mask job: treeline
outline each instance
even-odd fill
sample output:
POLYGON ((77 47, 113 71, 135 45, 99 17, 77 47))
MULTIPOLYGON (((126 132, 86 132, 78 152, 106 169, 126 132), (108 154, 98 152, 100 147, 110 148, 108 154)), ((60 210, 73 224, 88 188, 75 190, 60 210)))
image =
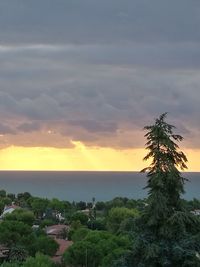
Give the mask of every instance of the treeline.
MULTIPOLYGON (((92 202, 81 201, 75 202, 77 201, 72 201, 72 202, 64 200, 60 200, 56 198, 50 199, 33 196, 28 192, 21 193, 15 194, 11 193, 7 193, 6 190, 0 189, 0 214, 2 213, 5 206, 14 204, 19 206, 25 209, 32 210, 36 217, 41 217, 44 213, 48 214, 49 211, 55 210, 64 214, 69 214, 74 211, 84 210, 92 208, 95 202, 95 209, 98 211, 102 211, 106 214, 111 208, 118 207, 125 207, 130 209, 135 208, 141 211, 145 209, 148 204, 148 198, 144 199, 130 199, 126 197, 117 197, 109 201, 96 201, 95 198, 90 201, 92 202)), ((200 200, 195 198, 193 200, 189 200, 181 199, 182 204, 188 211, 192 211, 196 209, 200 209, 200 200)))

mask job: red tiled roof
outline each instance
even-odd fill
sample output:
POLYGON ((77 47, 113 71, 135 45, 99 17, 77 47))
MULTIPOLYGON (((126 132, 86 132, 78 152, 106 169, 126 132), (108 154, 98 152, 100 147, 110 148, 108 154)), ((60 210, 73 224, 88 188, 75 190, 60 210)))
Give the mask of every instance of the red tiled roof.
POLYGON ((67 249, 73 244, 73 241, 69 241, 62 239, 58 239, 56 238, 55 240, 58 244, 59 245, 59 249, 57 251, 54 257, 52 257, 52 260, 57 263, 61 263, 62 256, 67 249))
POLYGON ((70 241, 62 239, 55 239, 55 241, 59 244, 59 248, 57 252, 56 251, 56 256, 60 256, 63 255, 63 254, 66 250, 67 249, 73 244, 73 241, 70 241))

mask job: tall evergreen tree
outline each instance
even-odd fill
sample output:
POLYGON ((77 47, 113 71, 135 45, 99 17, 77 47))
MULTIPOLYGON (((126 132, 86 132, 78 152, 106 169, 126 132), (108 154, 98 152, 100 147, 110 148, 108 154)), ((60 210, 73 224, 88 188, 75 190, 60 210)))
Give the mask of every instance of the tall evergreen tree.
POLYGON ((155 227, 153 228, 156 235, 163 227, 168 218, 177 212, 182 210, 180 197, 183 192, 184 194, 184 183, 186 179, 184 179, 178 169, 184 170, 187 168, 186 163, 187 159, 184 153, 180 151, 177 142, 183 140, 182 136, 173 133, 174 126, 167 123, 165 120, 167 113, 164 113, 156 120, 154 125, 144 127, 147 132, 145 136, 147 140, 146 147, 149 153, 145 156, 144 160, 152 159, 150 166, 142 170, 142 172, 147 172, 148 181, 146 186, 149 190, 149 205, 146 211, 149 226, 155 227))
POLYGON ((148 179, 146 188, 148 189, 148 204, 144 212, 140 218, 135 220, 134 231, 131 233, 133 237, 133 250, 129 255, 125 255, 126 261, 126 266, 143 267, 161 267, 163 266, 178 267, 200 266, 200 259, 199 255, 200 247, 200 220, 192 214, 185 210, 180 196, 184 193, 184 183, 186 180, 181 174, 179 170, 185 170, 187 159, 184 153, 180 151, 177 142, 182 141, 182 136, 173 133, 175 127, 166 122, 166 112, 157 119, 153 125, 143 128, 148 131, 145 136, 147 138, 146 149, 149 151, 144 160, 153 159, 148 167, 142 170, 142 172, 147 172, 148 179))

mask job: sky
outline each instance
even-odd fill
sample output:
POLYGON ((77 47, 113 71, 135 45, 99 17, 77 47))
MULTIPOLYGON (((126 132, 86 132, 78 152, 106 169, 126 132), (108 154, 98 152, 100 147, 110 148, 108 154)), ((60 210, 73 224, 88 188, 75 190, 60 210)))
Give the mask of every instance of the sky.
POLYGON ((194 0, 99 0, 0 0, 0 170, 110 170, 137 171, 147 165, 141 160, 145 155, 145 143, 143 127, 152 123, 161 113, 168 112, 168 121, 177 127, 177 132, 185 138, 180 145, 188 158, 188 171, 200 171, 200 140, 199 136, 200 128, 200 0, 194 0))

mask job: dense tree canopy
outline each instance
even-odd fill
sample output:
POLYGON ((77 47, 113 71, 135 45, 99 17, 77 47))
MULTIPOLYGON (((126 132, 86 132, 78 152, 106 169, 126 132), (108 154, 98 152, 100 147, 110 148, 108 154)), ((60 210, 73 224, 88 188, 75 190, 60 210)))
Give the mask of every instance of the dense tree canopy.
POLYGON ((108 232, 104 231, 90 231, 78 230, 76 237, 77 239, 75 243, 66 251, 64 255, 63 260, 66 265, 77 266, 82 266, 95 267, 102 266, 106 267, 108 266, 112 266, 112 262, 118 257, 119 258, 123 252, 127 251, 130 246, 130 243, 127 237, 116 236, 108 232))
POLYGON ((24 263, 22 267, 34 267, 32 266, 37 267, 53 267, 54 265, 51 259, 47 256, 40 253, 37 253, 35 257, 34 258, 32 257, 27 258, 26 262, 24 263))
POLYGON ((21 209, 17 209, 15 210, 11 213, 6 215, 4 219, 6 220, 17 221, 22 222, 31 226, 32 226, 35 219, 33 212, 26 210, 21 209))
POLYGON ((107 225, 111 232, 116 233, 117 233, 123 221, 130 218, 134 218, 138 216, 139 215, 138 211, 134 209, 130 209, 123 207, 115 207, 117 208, 113 208, 109 211, 107 219, 107 225))
POLYGON ((31 227, 26 224, 22 223, 22 222, 6 220, 0 223, 0 240, 1 244, 6 244, 4 245, 12 246, 17 244, 21 244, 23 245, 25 241, 26 243, 27 237, 28 237, 31 235, 32 231, 31 227))

